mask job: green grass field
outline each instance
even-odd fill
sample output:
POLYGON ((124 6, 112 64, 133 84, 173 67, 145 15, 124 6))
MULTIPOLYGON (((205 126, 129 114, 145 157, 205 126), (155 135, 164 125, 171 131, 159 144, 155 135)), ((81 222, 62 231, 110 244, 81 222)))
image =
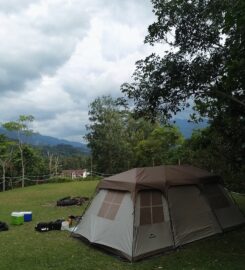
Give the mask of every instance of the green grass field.
MULTIPOLYGON (((0 232, 0 270, 45 270, 49 269, 56 270, 101 269, 105 270, 138 269, 144 270, 157 269, 170 269, 174 270, 183 269, 195 270, 218 269, 233 269, 231 270, 245 269, 245 228, 219 235, 190 244, 180 249, 142 261, 135 263, 131 263, 125 262, 116 257, 93 248, 76 239, 72 238, 68 231, 52 231, 45 233, 39 233, 34 230, 36 223, 43 221, 51 221, 61 218, 67 218, 70 214, 79 215, 83 212, 83 207, 79 206, 75 206, 60 208, 55 206, 55 202, 59 199, 66 196, 92 196, 97 182, 95 181, 88 181, 84 182, 79 182, 39 185, 0 193, 0 220, 10 223, 12 211, 33 211, 33 221, 20 226, 16 226, 10 225, 10 230, 6 232, 0 232)), ((241 208, 245 211, 245 196, 236 196, 237 200, 241 208)))

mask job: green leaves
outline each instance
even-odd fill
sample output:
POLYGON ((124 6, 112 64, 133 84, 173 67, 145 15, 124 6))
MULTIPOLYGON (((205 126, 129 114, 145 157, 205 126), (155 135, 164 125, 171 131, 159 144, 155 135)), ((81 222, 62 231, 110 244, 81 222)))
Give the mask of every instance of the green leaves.
POLYGON ((11 121, 3 124, 2 126, 8 130, 11 131, 15 131, 19 132, 28 136, 29 134, 29 137, 32 133, 32 131, 28 126, 28 124, 34 121, 34 117, 31 115, 20 115, 17 121, 11 121))
POLYGON ((150 134, 146 139, 139 141, 135 148, 136 153, 137 157, 137 161, 139 166, 151 166, 167 164, 171 163, 173 160, 173 154, 175 154, 175 161, 178 160, 177 153, 175 149, 183 143, 184 139, 181 133, 176 127, 172 126, 157 126, 150 134))
POLYGON ((169 43, 169 48, 163 58, 153 54, 136 63, 136 69, 133 75, 134 83, 122 85, 122 91, 135 101, 137 115, 145 115, 149 117, 155 117, 159 112, 170 118, 174 114, 186 107, 188 98, 206 105, 196 107, 197 109, 202 108, 199 112, 202 116, 208 116, 212 118, 223 104, 229 106, 232 101, 239 109, 245 109, 245 96, 244 92, 245 84, 244 52, 245 48, 245 33, 244 29, 245 21, 245 2, 241 0, 230 1, 226 0, 206 1, 200 0, 192 1, 178 0, 180 1, 152 0, 157 21, 148 27, 149 34, 144 41, 153 45, 157 43, 169 43))
POLYGON ((107 173, 112 174, 119 171, 125 169, 128 165, 129 160, 131 155, 129 145, 127 141, 127 134, 125 126, 126 121, 127 117, 127 112, 124 106, 121 106, 121 102, 114 100, 109 96, 105 96, 95 99, 90 105, 89 117, 90 123, 87 127, 88 133, 85 138, 88 140, 89 146, 92 151, 93 161, 96 165, 96 170, 100 173, 107 173))
POLYGON ((2 125, 4 127, 8 130, 11 131, 16 131, 18 135, 18 144, 21 162, 22 170, 22 187, 24 187, 25 177, 25 165, 23 152, 23 148, 22 135, 29 136, 33 133, 31 129, 28 126, 28 124, 34 120, 34 117, 31 115, 20 115, 18 120, 16 121, 14 121, 8 122, 2 125))
POLYGON ((90 123, 86 137, 92 151, 93 159, 96 169, 99 173, 114 174, 134 167, 158 165, 170 163, 170 158, 172 161, 175 154, 175 161, 177 158, 177 153, 173 154, 175 148, 183 143, 183 138, 179 131, 174 126, 165 126, 140 118, 135 119, 133 114, 110 97, 97 98, 90 106, 90 123))
MULTIPOLYGON (((160 115, 167 119, 188 107, 189 102, 193 103, 193 119, 198 120, 204 117, 209 119, 212 130, 209 134, 211 142, 218 138, 222 143, 220 148, 215 150, 209 149, 218 159, 221 154, 225 159, 221 166, 225 165, 232 172, 240 172, 244 179, 244 171, 243 166, 245 153, 241 145, 245 144, 245 47, 245 0, 189 0, 152 0, 154 13, 157 20, 149 27, 145 42, 154 45, 159 42, 168 45, 163 57, 153 54, 142 60, 137 61, 132 83, 123 84, 121 88, 123 93, 134 101, 136 115, 154 119, 160 115)), ((216 171, 222 171, 221 167, 216 171)))

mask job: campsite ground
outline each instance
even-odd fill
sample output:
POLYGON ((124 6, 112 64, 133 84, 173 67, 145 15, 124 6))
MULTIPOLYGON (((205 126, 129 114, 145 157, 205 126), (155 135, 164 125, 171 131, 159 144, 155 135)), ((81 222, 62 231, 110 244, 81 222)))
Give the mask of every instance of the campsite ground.
MULTIPOLYGON (((86 181, 67 183, 39 185, 11 191, 0 193, 0 220, 10 223, 10 212, 15 211, 28 210, 33 212, 33 221, 20 226, 10 226, 10 230, 6 232, 0 232, 0 269, 3 270, 45 270, 49 269, 56 270, 100 269, 109 270, 139 269, 143 270, 158 269, 171 269, 175 270, 182 269, 190 270, 223 269, 233 269, 231 270, 245 269, 245 229, 244 227, 232 232, 228 232, 222 235, 217 235, 211 238, 198 241, 172 252, 132 264, 93 248, 71 237, 69 233, 65 231, 53 231, 45 233, 39 233, 34 230, 36 223, 43 221, 52 221, 61 218, 66 218, 70 215, 80 215, 84 207, 76 206, 66 207, 60 208, 55 206, 56 200, 66 196, 91 196, 97 183, 96 181, 86 181)), ((241 208, 245 213, 245 197, 236 195, 236 198, 241 208)))

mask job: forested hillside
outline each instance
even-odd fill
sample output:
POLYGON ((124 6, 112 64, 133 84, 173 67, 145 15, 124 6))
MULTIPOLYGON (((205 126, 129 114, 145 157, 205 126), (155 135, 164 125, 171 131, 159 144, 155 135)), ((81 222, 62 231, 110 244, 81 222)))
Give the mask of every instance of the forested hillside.
POLYGON ((5 129, 16 134, 16 138, 14 139, 9 138, 3 134, 0 134, 0 190, 4 191, 8 189, 20 186, 24 187, 28 185, 32 185, 38 182, 47 180, 51 177, 59 175, 64 169, 83 169, 87 167, 88 163, 88 156, 80 148, 76 148, 70 145, 42 146, 34 146, 27 143, 25 139, 33 136, 33 132, 29 126, 32 121, 34 121, 34 117, 30 115, 20 115, 16 121, 8 122, 3 124, 5 129))
MULTIPOLYGON (((78 151, 86 153, 89 152, 89 151, 85 144, 80 143, 76 142, 73 142, 52 137, 50 136, 45 136, 38 133, 33 133, 32 136, 23 136, 23 142, 31 145, 38 146, 50 146, 67 145, 68 147, 71 146, 75 148, 77 148, 78 151)), ((0 127, 0 134, 3 134, 12 139, 16 139, 18 138, 18 134, 14 131, 9 131, 5 129, 2 127, 0 127)))

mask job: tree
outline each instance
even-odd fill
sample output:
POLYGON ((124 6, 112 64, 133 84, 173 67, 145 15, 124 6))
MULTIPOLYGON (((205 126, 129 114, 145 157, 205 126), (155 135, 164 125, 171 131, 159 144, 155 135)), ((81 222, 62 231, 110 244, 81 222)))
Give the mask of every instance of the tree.
POLYGON ((3 127, 10 131, 14 131, 17 132, 18 138, 18 144, 20 155, 22 171, 22 187, 26 186, 25 185, 25 168, 23 150, 23 136, 29 136, 32 134, 32 130, 28 127, 28 124, 32 122, 34 119, 35 118, 31 115, 20 115, 18 120, 9 122, 3 124, 3 127))
POLYGON ((90 104, 89 119, 91 124, 87 126, 88 134, 84 137, 88 140, 88 145, 91 149, 91 154, 93 159, 93 163, 96 163, 96 168, 99 173, 103 173, 112 174, 125 169, 128 165, 128 158, 130 158, 130 146, 126 140, 126 136, 125 121, 127 113, 125 109, 118 105, 117 100, 113 100, 110 96, 105 96, 96 99, 90 104))
POLYGON ((194 112, 191 116, 192 120, 197 120, 201 117, 208 117, 213 131, 209 136, 218 136, 227 149, 233 153, 226 160, 230 167, 241 169, 244 162, 245 146, 245 62, 244 54, 245 48, 245 1, 241 0, 188 0, 152 0, 153 6, 153 11, 156 16, 156 22, 149 26, 145 42, 153 45, 157 43, 164 43, 168 46, 163 57, 153 54, 136 63, 136 69, 133 75, 134 80, 132 84, 126 83, 122 85, 122 91, 130 98, 134 99, 136 113, 153 119, 160 113, 169 118, 194 103, 193 108, 194 112))
POLYGON ((148 27, 149 33, 145 40, 146 43, 154 44, 164 42, 169 45, 169 49, 163 58, 154 54, 143 60, 138 61, 134 75, 134 83, 122 85, 122 91, 135 100, 138 111, 147 113, 154 116, 159 110, 169 117, 172 113, 176 113, 185 107, 189 105, 189 100, 194 99, 195 107, 201 115, 207 115, 211 118, 223 111, 229 111, 231 107, 239 114, 244 116, 245 102, 245 67, 244 53, 245 45, 245 4, 243 0, 206 0, 175 1, 159 0, 152 0, 157 21, 148 27))
POLYGON ((54 171, 55 175, 57 175, 59 170, 60 165, 59 156, 55 156, 54 159, 54 171))
MULTIPOLYGON (((41 176, 47 174, 49 172, 47 168, 46 163, 45 157, 41 155, 41 153, 38 149, 28 145, 23 145, 22 148, 22 152, 23 162, 25 169, 25 181, 28 177, 29 180, 33 180, 38 179, 40 175, 41 176)), ((20 151, 17 151, 13 153, 12 163, 14 167, 15 171, 15 175, 18 176, 22 171, 22 160, 20 151)), ((27 185, 26 182, 25 185, 27 185)))
POLYGON ((47 153, 48 159, 48 163, 49 173, 50 175, 54 173, 56 176, 58 173, 58 172, 60 165, 59 161, 59 157, 58 155, 54 155, 54 154, 48 151, 47 153))
POLYGON ((87 168, 88 169, 90 165, 90 158, 87 156, 83 155, 79 154, 81 155, 74 155, 62 157, 61 155, 60 162, 63 170, 64 169, 66 170, 71 169, 83 169, 87 168))
POLYGON ((130 147, 129 150, 127 158, 128 162, 127 170, 133 167, 142 166, 143 166, 144 161, 143 163, 144 158, 139 152, 139 145, 142 141, 142 143, 147 140, 149 136, 151 136, 152 133, 154 129, 158 127, 158 124, 147 120, 143 118, 139 118, 135 117, 135 115, 131 113, 128 113, 127 118, 125 122, 125 137, 130 147))
POLYGON ((178 146, 182 144, 183 138, 181 134, 175 126, 164 126, 158 123, 153 123, 142 118, 135 119, 133 114, 125 107, 118 104, 118 100, 114 100, 109 96, 106 97, 98 98, 90 105, 89 118, 91 123, 88 127, 88 133, 86 137, 92 152, 93 162, 99 172, 110 174, 116 173, 138 166, 151 166, 169 163, 172 158, 173 152, 178 146))
POLYGON ((177 148, 183 143, 184 139, 181 133, 176 127, 172 126, 160 126, 156 127, 146 139, 139 141, 135 148, 138 163, 137 166, 151 166, 167 164, 172 163, 172 157, 173 151, 177 148))
POLYGON ((179 149, 179 156, 182 162, 194 165, 207 170, 212 171, 222 176, 224 180, 227 187, 233 190, 244 192, 245 190, 244 175, 245 171, 245 167, 242 159, 237 158, 236 163, 232 162, 236 156, 240 158, 240 153, 236 153, 236 149, 227 148, 228 146, 225 142, 223 137, 216 130, 211 127, 206 128, 201 130, 197 130, 193 132, 191 138, 187 139, 184 143, 179 149))
POLYGON ((53 153, 50 153, 48 150, 47 154, 48 158, 48 162, 49 174, 51 175, 53 172, 53 153))
POLYGON ((6 170, 12 158, 13 150, 14 143, 8 140, 5 135, 1 134, 0 135, 0 164, 2 168, 2 190, 5 191, 6 189, 6 170))

